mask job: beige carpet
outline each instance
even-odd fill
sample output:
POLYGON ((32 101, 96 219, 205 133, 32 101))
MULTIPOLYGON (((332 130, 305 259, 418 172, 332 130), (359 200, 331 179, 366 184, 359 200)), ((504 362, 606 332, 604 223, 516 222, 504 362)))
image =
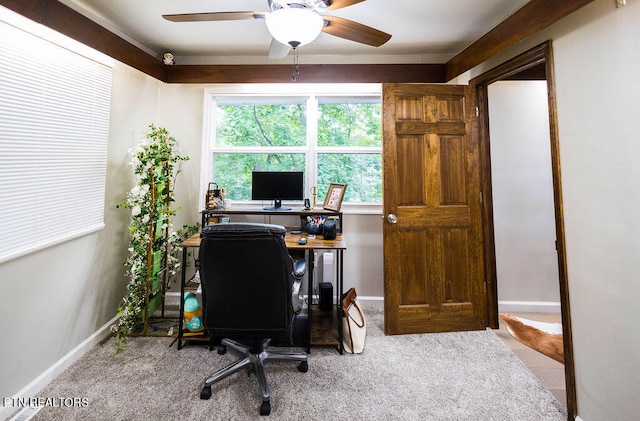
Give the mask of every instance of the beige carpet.
POLYGON ((270 417, 259 417, 259 407, 261 402, 255 376, 237 374, 216 385, 210 400, 202 401, 199 396, 205 376, 236 358, 232 351, 222 356, 199 345, 188 345, 181 350, 169 346, 170 338, 132 338, 124 353, 115 356, 113 340, 94 348, 38 394, 42 397, 65 397, 85 399, 86 405, 78 407, 45 407, 35 415, 34 420, 54 421, 59 420, 312 420, 506 420, 535 420, 566 421, 566 410, 493 331, 487 330, 469 332, 384 336, 382 310, 365 308, 368 326, 364 353, 339 355, 333 347, 314 347, 309 358, 309 372, 299 373, 295 363, 275 363, 267 365, 267 376, 270 382, 272 411, 270 417))
POLYGON ((561 325, 557 323, 548 323, 535 321, 510 315, 511 314, 500 313, 499 318, 506 326, 507 330, 516 340, 545 355, 563 364, 564 364, 563 339, 561 325))

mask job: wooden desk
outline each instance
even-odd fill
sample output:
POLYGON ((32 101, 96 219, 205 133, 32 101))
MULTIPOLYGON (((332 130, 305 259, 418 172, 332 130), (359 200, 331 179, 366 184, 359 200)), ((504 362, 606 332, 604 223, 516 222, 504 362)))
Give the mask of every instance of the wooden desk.
MULTIPOLYGON (((295 234, 287 232, 285 236, 285 243, 288 249, 300 251, 307 253, 308 301, 307 307, 309 324, 307 350, 309 354, 311 345, 336 345, 341 355, 344 351, 342 341, 343 336, 342 327, 342 312, 341 299, 343 292, 343 252, 346 248, 346 242, 340 232, 334 240, 325 240, 320 236, 313 238, 308 238, 307 233, 295 234), (326 313, 317 311, 318 315, 314 317, 317 307, 313 303, 314 250, 337 250, 336 279, 336 300, 334 312, 326 313), (303 237, 307 238, 307 243, 302 245, 297 242, 303 237), (337 329, 338 335, 334 336, 337 329)), ((178 349, 182 348, 182 338, 195 339, 194 335, 184 332, 183 322, 184 306, 184 296, 186 285, 186 268, 188 248, 195 248, 200 246, 201 240, 200 233, 191 236, 180 244, 183 250, 182 257, 181 291, 180 304, 180 319, 178 337, 178 349)), ((201 340, 203 335, 197 334, 201 340)))

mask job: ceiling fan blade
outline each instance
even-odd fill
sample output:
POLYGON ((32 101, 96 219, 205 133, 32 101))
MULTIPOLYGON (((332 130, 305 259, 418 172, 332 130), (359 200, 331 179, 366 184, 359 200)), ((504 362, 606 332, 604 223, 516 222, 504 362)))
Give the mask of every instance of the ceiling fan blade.
POLYGON ((289 53, 291 49, 291 46, 280 43, 276 39, 272 39, 269 51, 268 58, 271 59, 277 59, 286 57, 289 53))
POLYGON ((321 30, 324 32, 334 36, 365 44, 377 47, 382 45, 388 41, 392 36, 389 34, 351 20, 332 16, 322 16, 326 26, 321 30))
POLYGON ((365 1, 366 0, 331 0, 328 7, 323 10, 330 11, 331 11, 339 9, 346 7, 365 1))
POLYGON ((219 12, 199 13, 177 14, 162 15, 164 19, 174 22, 186 22, 209 21, 224 21, 239 20, 260 19, 265 17, 266 13, 262 12, 239 11, 237 12, 219 12))

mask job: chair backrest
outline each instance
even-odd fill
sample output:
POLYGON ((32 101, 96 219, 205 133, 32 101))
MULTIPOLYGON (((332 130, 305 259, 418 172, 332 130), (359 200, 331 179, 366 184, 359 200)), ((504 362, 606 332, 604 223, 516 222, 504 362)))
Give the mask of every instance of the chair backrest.
POLYGON ((291 297, 293 278, 292 273, 293 265, 284 241, 285 228, 277 225, 240 223, 224 223, 207 226, 202 231, 202 240, 199 252, 200 271, 203 293, 203 323, 211 335, 232 338, 281 338, 290 337, 294 315, 291 297))

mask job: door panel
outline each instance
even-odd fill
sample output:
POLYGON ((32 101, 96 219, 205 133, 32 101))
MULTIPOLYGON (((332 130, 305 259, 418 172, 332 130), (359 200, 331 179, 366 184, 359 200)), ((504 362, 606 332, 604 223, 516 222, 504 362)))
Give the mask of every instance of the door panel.
POLYGON ((384 210, 385 218, 392 213, 397 217, 397 223, 385 220, 383 232, 384 239, 385 301, 385 333, 392 334, 481 329, 485 327, 484 288, 480 223, 478 155, 476 137, 470 135, 473 124, 470 113, 473 99, 472 91, 461 86, 443 85, 388 84, 383 87, 383 114, 384 210))

